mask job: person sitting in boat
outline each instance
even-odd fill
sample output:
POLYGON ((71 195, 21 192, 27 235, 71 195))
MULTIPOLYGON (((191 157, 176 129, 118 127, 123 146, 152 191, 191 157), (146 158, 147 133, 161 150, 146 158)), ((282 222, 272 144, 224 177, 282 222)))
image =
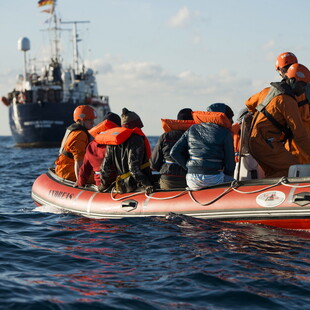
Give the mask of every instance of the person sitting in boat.
MULTIPOLYGON (((101 185, 100 174, 100 167, 105 156, 106 149, 106 145, 101 142, 106 130, 121 126, 121 120, 120 116, 112 112, 108 112, 104 117, 102 122, 97 125, 88 131, 95 139, 88 144, 81 168, 79 170, 79 174, 78 178, 77 185, 82 187, 86 185, 88 181, 92 174, 94 175, 94 180, 96 185, 99 186, 101 185)), ((114 181, 116 176, 114 176, 113 181, 114 181)))
POLYGON ((293 138, 298 148, 308 156, 310 156, 310 139, 301 118, 296 98, 305 92, 305 87, 310 81, 310 70, 301 64, 296 63, 290 66, 287 71, 284 79, 280 82, 271 83, 271 86, 266 96, 261 98, 258 105, 249 99, 245 103, 249 111, 255 113, 252 123, 252 129, 250 134, 249 143, 250 152, 264 170, 266 177, 278 177, 287 176, 289 167, 299 163, 298 159, 293 152, 286 149, 284 143, 289 139, 293 138))
POLYGON ((194 124, 192 113, 192 109, 186 108, 181 110, 180 110, 177 116, 177 120, 167 119, 162 119, 162 125, 165 132, 160 136, 154 149, 153 150, 150 162, 151 162, 151 169, 160 172, 159 185, 162 190, 163 189, 186 188, 186 170, 175 162, 170 156, 170 152, 173 146, 190 126, 194 124))
POLYGON ((67 128, 66 132, 62 141, 61 146, 59 151, 59 155, 55 162, 56 166, 55 169, 55 173, 60 177, 64 179, 76 182, 78 178, 79 170, 82 164, 85 153, 86 148, 91 138, 88 130, 92 128, 94 124, 94 120, 97 116, 96 117, 96 112, 92 107, 85 105, 79 105, 74 111, 73 115, 74 123, 67 128))
POLYGON ((99 187, 99 191, 105 191, 112 185, 111 180, 111 175, 116 173, 115 188, 118 193, 132 192, 142 187, 149 195, 153 190, 152 176, 149 161, 151 154, 151 148, 148 140, 142 131, 143 124, 140 118, 136 113, 125 108, 123 108, 121 118, 122 127, 117 127, 106 131, 102 138, 102 143, 107 145, 105 157, 101 166, 101 181, 102 185, 99 187))
POLYGON ((198 190, 205 187, 233 180, 235 165, 233 141, 231 129, 233 121, 232 120, 234 113, 230 107, 223 103, 214 103, 209 106, 206 112, 201 111, 193 112, 193 117, 196 124, 191 126, 182 136, 173 147, 170 154, 173 159, 187 171, 186 179, 187 185, 190 190, 198 190))

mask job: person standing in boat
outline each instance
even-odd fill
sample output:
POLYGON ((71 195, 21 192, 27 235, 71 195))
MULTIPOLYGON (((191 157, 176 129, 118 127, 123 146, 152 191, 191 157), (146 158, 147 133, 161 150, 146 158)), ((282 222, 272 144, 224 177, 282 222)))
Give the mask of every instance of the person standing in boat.
POLYGON ((79 170, 82 164, 85 153, 86 148, 91 138, 91 137, 88 131, 90 129, 94 126, 94 120, 97 116, 95 111, 92 107, 85 105, 79 105, 74 111, 73 115, 74 123, 67 128, 66 132, 62 141, 57 160, 55 162, 56 166, 55 169, 55 173, 60 177, 64 179, 76 182, 78 178, 79 170))
POLYGON ((142 131, 143 124, 140 118, 136 113, 125 108, 123 108, 121 118, 122 127, 117 127, 106 131, 102 138, 102 143, 107 145, 105 157, 101 166, 101 182, 103 184, 99 187, 99 191, 105 191, 112 185, 111 176, 116 173, 115 188, 118 193, 122 193, 131 192, 141 188, 148 194, 152 193, 153 187, 152 176, 149 161, 151 154, 151 148, 148 140, 142 131))
MULTIPOLYGON (((286 52, 279 54, 276 60, 275 67, 276 71, 278 72, 282 79, 285 79, 286 73, 289 67, 293 64, 298 62, 298 60, 294 53, 290 52, 286 52)), ((310 114, 309 101, 306 97, 306 92, 296 97, 299 109, 298 108, 305 129, 310 136, 310 114)), ((287 139, 285 146, 286 149, 295 156, 296 156, 300 164, 305 164, 310 163, 310 157, 300 149, 294 139, 287 139)), ((268 93, 271 87, 267 87, 250 97, 245 103, 250 112, 255 113, 257 105, 264 100, 268 93)))
POLYGON ((196 124, 191 126, 182 136, 173 147, 170 154, 173 159, 181 166, 187 170, 186 179, 187 185, 190 190, 198 190, 205 187, 233 180, 235 164, 233 141, 231 129, 233 121, 232 120, 234 114, 230 107, 223 103, 214 103, 208 107, 206 112, 198 111, 193 113, 193 117, 196 124))
POLYGON ((189 108, 185 108, 180 110, 177 116, 177 120, 167 119, 162 119, 162 125, 165 132, 160 136, 156 145, 152 153, 151 160, 151 169, 159 172, 160 174, 159 184, 161 189, 186 188, 186 170, 175 162, 170 156, 170 152, 175 143, 178 141, 183 134, 190 126, 194 124, 192 113, 192 110, 189 108))
POLYGON ((271 86, 266 96, 257 104, 251 105, 251 101, 246 101, 246 105, 249 110, 255 113, 252 123, 249 144, 250 152, 264 170, 266 177, 278 177, 287 176, 289 167, 299 163, 298 159, 293 152, 286 149, 284 145, 287 140, 293 139, 298 147, 306 156, 310 156, 310 138, 304 125, 301 118, 297 102, 297 98, 305 92, 305 87, 310 81, 310 70, 301 64, 296 63, 290 66, 287 71, 284 79, 280 82, 271 83, 271 86))
MULTIPOLYGON (((105 156, 106 149, 106 145, 102 143, 102 138, 104 135, 106 130, 121 126, 121 120, 120 116, 112 112, 108 112, 101 123, 89 130, 89 132, 95 139, 89 143, 87 147, 82 166, 79 170, 79 175, 77 185, 82 187, 86 185, 88 181, 92 174, 94 175, 94 180, 96 185, 99 186, 101 185, 100 174, 100 167, 103 160, 105 156)), ((112 174, 113 182, 116 176, 112 174)))

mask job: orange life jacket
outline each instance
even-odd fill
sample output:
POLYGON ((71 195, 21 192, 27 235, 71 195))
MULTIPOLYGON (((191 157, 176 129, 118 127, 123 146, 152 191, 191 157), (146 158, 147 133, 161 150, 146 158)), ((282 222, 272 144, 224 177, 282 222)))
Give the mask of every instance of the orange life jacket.
POLYGON ((107 131, 102 132, 95 137, 95 141, 100 144, 113 145, 119 145, 123 143, 133 134, 137 134, 143 137, 144 138, 145 148, 146 146, 147 157, 150 158, 151 156, 151 148, 148 140, 140 128, 135 128, 131 129, 123 127, 114 127, 114 128, 106 130, 107 131))
POLYGON ((117 125, 113 122, 107 119, 98 124, 89 130, 89 133, 94 137, 96 137, 96 135, 109 129, 111 129, 115 127, 117 127, 117 125))
POLYGON ((230 130, 231 130, 232 124, 231 122, 224 113, 220 112, 199 111, 198 111, 194 111, 193 113, 192 111, 193 118, 196 124, 208 122, 206 123, 214 123, 218 125, 229 129, 230 130))
POLYGON ((174 130, 179 130, 186 131, 191 125, 195 124, 194 120, 181 120, 165 119, 161 119, 162 125, 162 127, 165 133, 174 130))

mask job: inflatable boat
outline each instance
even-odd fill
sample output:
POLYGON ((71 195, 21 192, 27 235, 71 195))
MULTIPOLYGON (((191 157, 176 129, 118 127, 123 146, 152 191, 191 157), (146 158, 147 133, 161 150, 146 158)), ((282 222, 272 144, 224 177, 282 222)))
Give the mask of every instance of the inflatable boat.
POLYGON ((289 229, 310 229, 310 177, 287 177, 272 179, 263 179, 235 181, 205 188, 197 191, 192 191, 184 189, 177 189, 172 191, 158 190, 148 196, 143 192, 138 192, 119 194, 113 191, 104 193, 98 192, 96 186, 92 185, 85 187, 73 187, 73 182, 67 181, 60 178, 50 169, 45 173, 39 176, 35 181, 32 188, 32 198, 38 206, 56 207, 63 212, 70 212, 90 218, 112 218, 162 216, 166 216, 171 213, 180 214, 199 218, 238 223, 250 223, 267 225, 289 229))

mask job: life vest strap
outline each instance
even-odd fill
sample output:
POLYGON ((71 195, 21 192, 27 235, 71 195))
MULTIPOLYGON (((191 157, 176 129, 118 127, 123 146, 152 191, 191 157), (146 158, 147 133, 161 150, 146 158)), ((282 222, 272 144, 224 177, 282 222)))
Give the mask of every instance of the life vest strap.
MULTIPOLYGON (((119 192, 119 183, 120 181, 125 179, 131 176, 133 174, 130 172, 131 171, 127 172, 121 175, 119 175, 116 177, 115 186, 117 192, 119 192)), ((149 161, 145 163, 140 166, 141 171, 142 170, 150 166, 150 165, 149 161)))
POLYGON ((70 158, 71 159, 75 158, 74 157, 72 153, 67 151, 64 149, 63 149, 61 153, 62 154, 70 158))

